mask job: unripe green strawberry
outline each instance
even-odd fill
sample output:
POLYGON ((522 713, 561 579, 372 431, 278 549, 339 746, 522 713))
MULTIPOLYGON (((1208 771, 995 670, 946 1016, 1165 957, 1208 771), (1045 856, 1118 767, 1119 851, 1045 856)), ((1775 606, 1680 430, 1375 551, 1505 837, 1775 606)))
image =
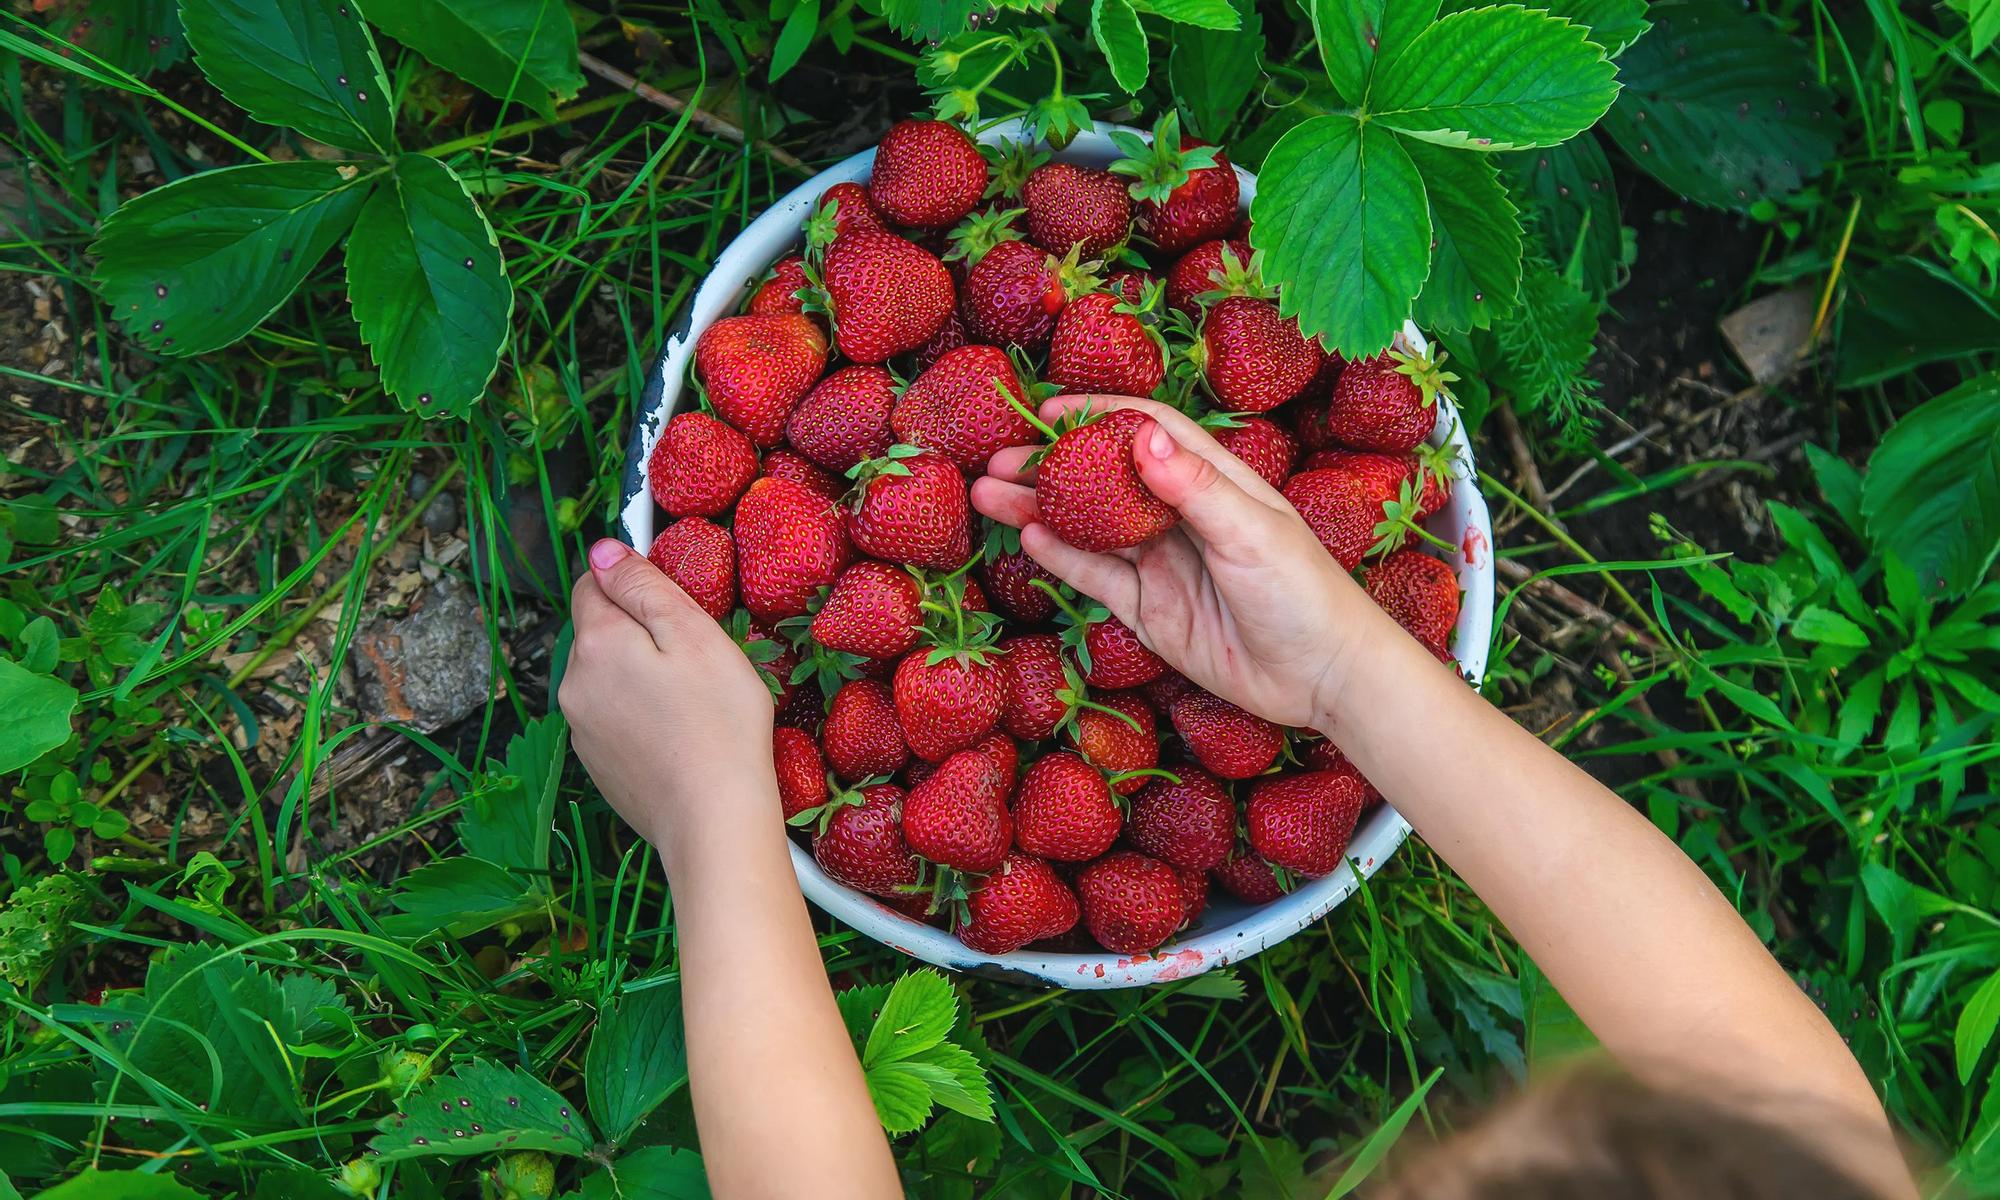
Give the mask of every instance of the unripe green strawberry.
POLYGON ((791 409, 810 389, 825 365, 827 349, 826 337, 811 319, 795 314, 730 316, 712 324, 696 342, 695 369, 717 414, 759 446, 772 447, 780 441, 791 409))

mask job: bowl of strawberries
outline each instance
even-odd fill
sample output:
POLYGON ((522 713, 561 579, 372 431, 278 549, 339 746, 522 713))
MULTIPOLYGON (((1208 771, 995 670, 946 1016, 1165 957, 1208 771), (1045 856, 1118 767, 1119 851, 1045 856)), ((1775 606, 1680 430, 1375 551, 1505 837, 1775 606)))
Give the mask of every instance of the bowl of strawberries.
POLYGON ((801 889, 822 909, 883 944, 937 965, 1074 988, 1137 987, 1191 976, 1248 957, 1321 919, 1392 855, 1410 830, 1332 744, 1248 714, 1182 679, 1099 604, 1062 586, 968 504, 969 483, 1002 448, 1047 445, 1036 485, 1045 522, 1086 549, 1134 544, 1172 525, 1174 515, 1143 495, 1107 522, 1102 505, 1062 503, 1063 463, 1129 451, 1133 414, 1110 410, 1062 431, 1034 419, 1040 400, 1062 393, 1155 396, 1188 411, 1295 504, 1326 548, 1413 634, 1475 684, 1484 670, 1493 610, 1490 529, 1465 436, 1423 336, 1407 324, 1384 356, 1349 364, 1301 335, 1259 276, 1246 225, 1256 181, 1218 149, 1181 136, 1171 116, 1152 132, 1101 126, 1056 149, 1034 144, 1018 121, 970 134, 945 121, 901 121, 877 145, 810 178, 751 223, 722 251, 651 371, 628 449, 619 530, 731 632, 770 681, 778 710, 773 757, 801 889), (1329 815, 1324 845, 1276 845, 1266 817, 1304 805, 1329 815))

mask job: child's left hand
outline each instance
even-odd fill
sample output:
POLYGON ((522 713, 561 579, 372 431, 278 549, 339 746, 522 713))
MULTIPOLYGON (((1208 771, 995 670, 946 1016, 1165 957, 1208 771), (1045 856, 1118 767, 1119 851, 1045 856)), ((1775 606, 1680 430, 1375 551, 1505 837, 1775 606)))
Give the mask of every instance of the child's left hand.
MULTIPOLYGON (((723 629, 642 555, 608 538, 591 547, 591 571, 576 582, 572 597, 575 636, 557 700, 571 726, 574 749, 607 800, 640 835, 657 847, 671 841, 686 816, 700 806, 705 821, 719 819, 731 809, 727 797, 764 796, 770 787, 739 786, 771 773, 772 697, 758 672, 723 629)), ((778 820, 775 806, 770 812, 743 815, 778 820)))

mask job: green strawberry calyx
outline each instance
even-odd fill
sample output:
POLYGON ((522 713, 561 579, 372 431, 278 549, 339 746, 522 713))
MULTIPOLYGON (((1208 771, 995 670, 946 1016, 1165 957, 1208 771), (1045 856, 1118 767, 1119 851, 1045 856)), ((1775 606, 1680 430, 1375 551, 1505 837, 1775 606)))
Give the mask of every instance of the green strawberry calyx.
POLYGON ((1055 696, 1065 704, 1065 713, 1055 728, 1055 732, 1077 733, 1079 716, 1083 710, 1096 711, 1116 718, 1128 725, 1136 732, 1145 732, 1135 717, 1121 710, 1089 699, 1087 686, 1075 667, 1065 661, 1063 668, 1065 683, 1055 696))
POLYGON ((891 776, 881 775, 867 778, 850 785, 840 785, 829 775, 829 799, 822 804, 803 810, 788 819, 787 824, 799 828, 811 828, 815 836, 823 835, 840 809, 863 805, 867 799, 863 793, 866 788, 889 782, 891 776))
POLYGON ((1178 110, 1170 110, 1157 121, 1150 143, 1129 131, 1114 131, 1109 135, 1125 156, 1106 168, 1113 173, 1133 178, 1128 190, 1134 200, 1164 203, 1175 190, 1186 183, 1193 171, 1217 167, 1217 147, 1209 146, 1183 148, 1178 110))
POLYGON ((1215 287, 1195 295, 1194 299, 1204 310, 1211 304, 1221 299, 1238 296, 1266 299, 1276 298, 1276 289, 1262 278, 1263 254, 1261 250, 1253 250, 1248 262, 1239 261, 1225 241, 1220 253, 1221 265, 1209 273, 1209 280, 1215 287))
POLYGON ((1449 384, 1459 381, 1458 375, 1442 367, 1448 355, 1441 350, 1433 356, 1391 349, 1387 355, 1394 365, 1395 372, 1409 378, 1419 389, 1424 407, 1434 407, 1440 394, 1449 395, 1449 384))
POLYGON ((974 267, 993 249, 1004 242, 1023 240, 1024 236, 1015 224, 1025 212, 1025 208, 1010 208, 988 212, 975 211, 954 227, 949 236, 950 244, 943 257, 945 261, 964 261, 968 269, 974 267))

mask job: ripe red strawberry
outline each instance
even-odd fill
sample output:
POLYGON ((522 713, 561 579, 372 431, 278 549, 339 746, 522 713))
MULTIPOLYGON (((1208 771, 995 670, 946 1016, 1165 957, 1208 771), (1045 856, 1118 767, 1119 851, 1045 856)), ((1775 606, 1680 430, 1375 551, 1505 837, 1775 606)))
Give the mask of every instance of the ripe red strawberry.
POLYGON ((1208 871, 1181 867, 1170 864, 1181 884, 1185 909, 1183 928, 1193 926, 1205 911, 1208 899, 1210 875, 1208 871))
POLYGON ((774 715, 774 721, 777 726, 793 728, 816 735, 824 721, 824 694, 816 680, 806 679, 790 687, 787 699, 774 715))
POLYGON ((777 446, 792 408, 810 389, 825 365, 828 346, 823 331, 809 318, 795 313, 726 317, 707 328, 696 342, 695 369, 717 414, 760 447, 777 446))
POLYGON ((910 759, 889 686, 873 680, 860 679, 847 682, 833 695, 822 733, 823 751, 836 777, 847 782, 895 773, 910 759))
POLYGON ((1195 685, 1178 672, 1170 668, 1157 679, 1140 687, 1143 693, 1154 707, 1156 712, 1170 712, 1172 704, 1182 695, 1193 689, 1195 685))
POLYGON ((1132 201, 1123 182, 1111 174, 1065 162, 1050 162, 1034 169, 1021 188, 1030 240, 1059 258, 1076 249, 1082 259, 1098 258, 1128 237, 1132 216, 1132 201))
POLYGON ((962 871, 984 874, 997 868, 1012 847, 1013 823, 1006 801, 1008 786, 1001 762, 980 749, 966 749, 948 756, 919 784, 914 785, 904 803, 904 836, 912 851, 934 863, 962 871))
POLYGON ((1047 863, 1027 854, 1013 852, 967 896, 966 916, 959 921, 955 932, 967 947, 983 954, 1007 954, 1031 943, 1066 934, 1079 920, 1079 906, 1075 895, 1047 863))
POLYGON ((778 260, 772 267, 769 275, 753 292, 746 307, 746 312, 751 315, 803 314, 806 308, 797 293, 810 287, 803 257, 795 255, 778 260))
MULTIPOLYGON (((1159 763, 1159 735, 1155 713, 1137 693, 1108 691, 1095 694, 1089 701, 1101 708, 1078 707, 1066 732, 1068 741, 1088 762, 1111 775, 1154 768, 1159 763)), ((1116 794, 1129 795, 1148 785, 1152 777, 1137 776, 1111 784, 1116 794)))
POLYGON ((1352 776, 1361 783, 1364 793, 1364 808, 1383 802, 1384 797, 1360 772, 1347 755, 1330 741, 1323 739, 1314 739, 1304 744, 1300 756, 1301 763, 1310 770, 1335 772, 1352 776))
POLYGON ((1252 904, 1265 904, 1279 899, 1286 892, 1271 864, 1262 858, 1253 850, 1246 847, 1238 850, 1212 873, 1214 879, 1239 900, 1252 904))
POLYGON ((987 654, 976 649, 952 653, 936 662, 928 661, 933 652, 920 649, 902 658, 895 671, 892 687, 896 710, 907 744, 918 757, 936 762, 959 750, 974 746, 996 727, 1003 704, 1003 685, 998 664, 987 654))
POLYGON ((798 665, 797 655, 787 641, 767 630, 752 624, 748 612, 740 610, 731 614, 724 627, 756 669, 771 692, 779 715, 783 715, 792 705, 801 689, 791 681, 791 676, 798 665))
POLYGON ((1374 530, 1383 518, 1382 507, 1360 478, 1343 470, 1325 469, 1303 472, 1289 479, 1282 490, 1283 497, 1296 509, 1329 554, 1346 570, 1356 569, 1376 541, 1374 530))
POLYGON ((1058 610, 1054 601, 1042 588, 1034 586, 1034 581, 1041 580, 1053 586, 1058 580, 1019 548, 1017 538, 1014 550, 997 549, 989 543, 984 559, 976 570, 996 610, 1015 621, 1032 624, 1051 620, 1058 610))
POLYGON ((1233 295, 1208 307, 1197 344, 1190 350, 1219 406, 1232 412, 1265 412, 1296 397, 1312 382, 1319 368, 1320 354, 1301 333, 1295 321, 1283 317, 1270 301, 1233 295))
POLYGON ((727 531, 700 517, 685 517, 659 533, 649 550, 647 558, 715 620, 723 621, 734 606, 736 594, 736 563, 734 543, 727 531))
POLYGON ((1296 439, 1280 425, 1261 417, 1240 418, 1236 425, 1214 430, 1215 439, 1226 450, 1242 461, 1274 488, 1281 488, 1291 473, 1298 450, 1296 439))
POLYGON ((915 363, 919 372, 927 370, 949 351, 968 344, 969 340, 968 333, 955 307, 933 337, 915 352, 915 363))
POLYGON ((1131 193, 1138 202, 1139 229, 1167 254, 1177 254, 1200 242, 1227 236, 1238 221, 1239 186, 1235 173, 1221 150, 1201 140, 1181 135, 1177 113, 1167 113, 1157 125, 1150 144, 1127 132, 1112 135, 1127 156, 1111 166, 1114 172, 1132 177, 1131 193))
POLYGON ((954 307, 955 297, 951 276, 935 255, 893 234, 862 232, 841 235, 827 249, 819 272, 829 299, 839 353, 860 364, 879 364, 891 356, 922 347, 940 330, 954 307))
POLYGON ((887 223, 871 201, 867 188, 858 183, 842 182, 834 185, 821 194, 815 206, 815 217, 828 226, 820 236, 829 241, 834 237, 860 231, 883 233, 889 231, 887 223))
POLYGON ((1024 741, 1041 741, 1052 737, 1070 708, 1061 694, 1067 686, 1059 636, 1034 633, 1005 639, 998 645, 1003 697, 1000 725, 1009 734, 1024 741))
POLYGON ((1001 387, 1026 406, 1028 395, 1005 352, 991 345, 968 345, 946 353, 908 385, 895 405, 889 421, 897 440, 937 451, 967 472, 983 472, 988 459, 1000 448, 1037 443, 1039 435, 1032 423, 1001 394, 1001 387))
POLYGON ((1422 485, 1416 494, 1415 520, 1424 520, 1442 509, 1449 502, 1453 482, 1448 463, 1449 453, 1430 454, 1428 446, 1410 455, 1391 455, 1368 451, 1329 449, 1313 451, 1300 466, 1301 470, 1340 469, 1363 478, 1371 492, 1385 501, 1399 499, 1406 484, 1416 489, 1420 477, 1422 485))
POLYGON ((899 224, 928 229, 949 227, 969 214, 987 190, 989 167, 975 142, 957 126, 942 121, 912 119, 896 123, 877 146, 867 193, 877 209, 899 224))
POLYGON ((989 734, 973 748, 992 759, 1001 769, 1004 780, 1003 793, 1010 793, 1017 779, 1019 763, 1019 748, 1012 738, 1001 732, 995 732, 989 734))
POLYGON ((833 798, 823 815, 824 824, 812 841, 813 855, 827 875, 847 886, 877 895, 900 896, 903 889, 919 882, 919 868, 906 843, 902 831, 903 789, 890 784, 876 784, 833 798))
POLYGON ((1145 646, 1134 632, 1116 617, 1107 614, 1102 619, 1089 622, 1082 633, 1080 661, 1087 662, 1083 679, 1093 687, 1115 689, 1139 687, 1158 679, 1170 669, 1163 659, 1145 646))
POLYGON ((781 726, 773 730, 773 760, 783 816, 788 821, 802 813, 825 804, 829 797, 825 762, 818 745, 810 735, 802 730, 781 726))
MULTIPOLYGON (((1106 551, 1136 545, 1171 529, 1179 520, 1178 513, 1154 496, 1140 480, 1133 459, 1133 438, 1148 419, 1134 410, 1109 410, 1061 434, 1042 457, 1036 472, 1035 496, 1041 519, 1063 540, 1083 550, 1106 551)), ((1086 296, 1078 305, 1095 298, 1086 296)))
POLYGON ((786 450, 773 450, 764 455, 762 472, 766 477, 796 481, 834 505, 845 495, 846 489, 843 483, 827 472, 800 455, 786 450))
POLYGON ((1284 748, 1284 735, 1278 726, 1204 690, 1195 689, 1176 700, 1171 711, 1171 721, 1194 758, 1208 770, 1225 779, 1248 779, 1268 769, 1284 748))
POLYGON ((1333 439, 1349 447, 1400 454, 1410 452, 1428 439, 1437 421, 1436 392, 1449 379, 1429 360, 1391 352, 1376 358, 1348 363, 1335 384, 1326 416, 1326 430, 1333 439))
POLYGON ((1144 852, 1178 867, 1201 870, 1219 867, 1234 849, 1237 807, 1223 784, 1207 771, 1185 763, 1174 769, 1180 780, 1152 779, 1133 801, 1127 832, 1131 845, 1144 852))
POLYGON ((1017 786, 1014 799, 1017 845, 1024 851, 1055 861, 1084 862, 1101 856, 1115 843, 1124 819, 1103 774, 1079 756, 1067 751, 1054 751, 1029 766, 1017 786))
POLYGON ((1357 778, 1331 772, 1309 772, 1262 780, 1252 785, 1245 809, 1245 825, 1251 846, 1267 861, 1309 877, 1325 876, 1339 867, 1363 806, 1364 790, 1357 778))
POLYGON ((1270 289, 1263 287, 1253 266, 1254 251, 1245 240, 1215 239, 1196 246, 1180 257, 1170 269, 1166 278, 1165 299, 1168 307, 1198 319, 1203 306, 1201 298, 1217 292, 1227 295, 1266 296, 1270 289))
POLYGON ((1120 954, 1141 954, 1153 950, 1168 939, 1184 923, 1186 903, 1181 881, 1172 868, 1156 859, 1131 851, 1119 851, 1089 865, 1077 876, 1076 885, 1084 921, 1092 936, 1107 950, 1120 954))
POLYGON ((864 559, 843 571, 810 623, 811 640, 828 650, 879 660, 901 656, 915 646, 923 623, 921 586, 907 569, 887 563, 864 559))
POLYGON ((794 449, 829 472, 844 472, 863 461, 885 453, 894 440, 889 427, 889 414, 897 402, 895 379, 882 367, 855 365, 829 372, 793 409, 786 423, 786 437, 794 449))
POLYGON ((1004 241, 990 248, 967 273, 962 291, 959 310, 969 337, 996 346, 1018 346, 1038 354, 1047 347, 1060 312, 1072 295, 1082 291, 1087 284, 1073 263, 1059 259, 1037 246, 1023 241, 1004 241))
POLYGON ((1364 573, 1364 585, 1371 598, 1439 659, 1449 661, 1448 645, 1459 615, 1460 593, 1455 573, 1443 561, 1415 550, 1405 549, 1392 552, 1364 573))
POLYGON ((901 446, 859 467, 857 486, 846 510, 847 531, 860 551, 872 557, 939 570, 955 570, 971 556, 967 524, 970 512, 966 481, 954 464, 939 453, 901 446))
POLYGON ((1138 316, 1138 304, 1108 293, 1100 292, 1077 297, 1064 307, 1055 325, 1045 377, 1068 394, 1101 394, 1149 397, 1165 378, 1165 356, 1158 336, 1138 316))
POLYGON ((852 548, 837 509, 804 485, 792 481, 765 477, 754 481, 737 506, 733 530, 737 548, 741 592, 744 604, 759 621, 773 622, 805 613, 820 588, 830 585, 852 557, 852 548))
POLYGON ((648 459, 649 487, 656 502, 671 516, 714 516, 727 510, 757 474, 756 451, 747 436, 704 412, 690 411, 677 414, 665 426, 648 459))
POLYGON ((1141 302, 1151 289, 1163 287, 1164 283, 1159 276, 1148 270, 1127 267, 1111 271, 1101 281, 1100 290, 1117 295, 1125 301, 1136 304, 1141 302))

